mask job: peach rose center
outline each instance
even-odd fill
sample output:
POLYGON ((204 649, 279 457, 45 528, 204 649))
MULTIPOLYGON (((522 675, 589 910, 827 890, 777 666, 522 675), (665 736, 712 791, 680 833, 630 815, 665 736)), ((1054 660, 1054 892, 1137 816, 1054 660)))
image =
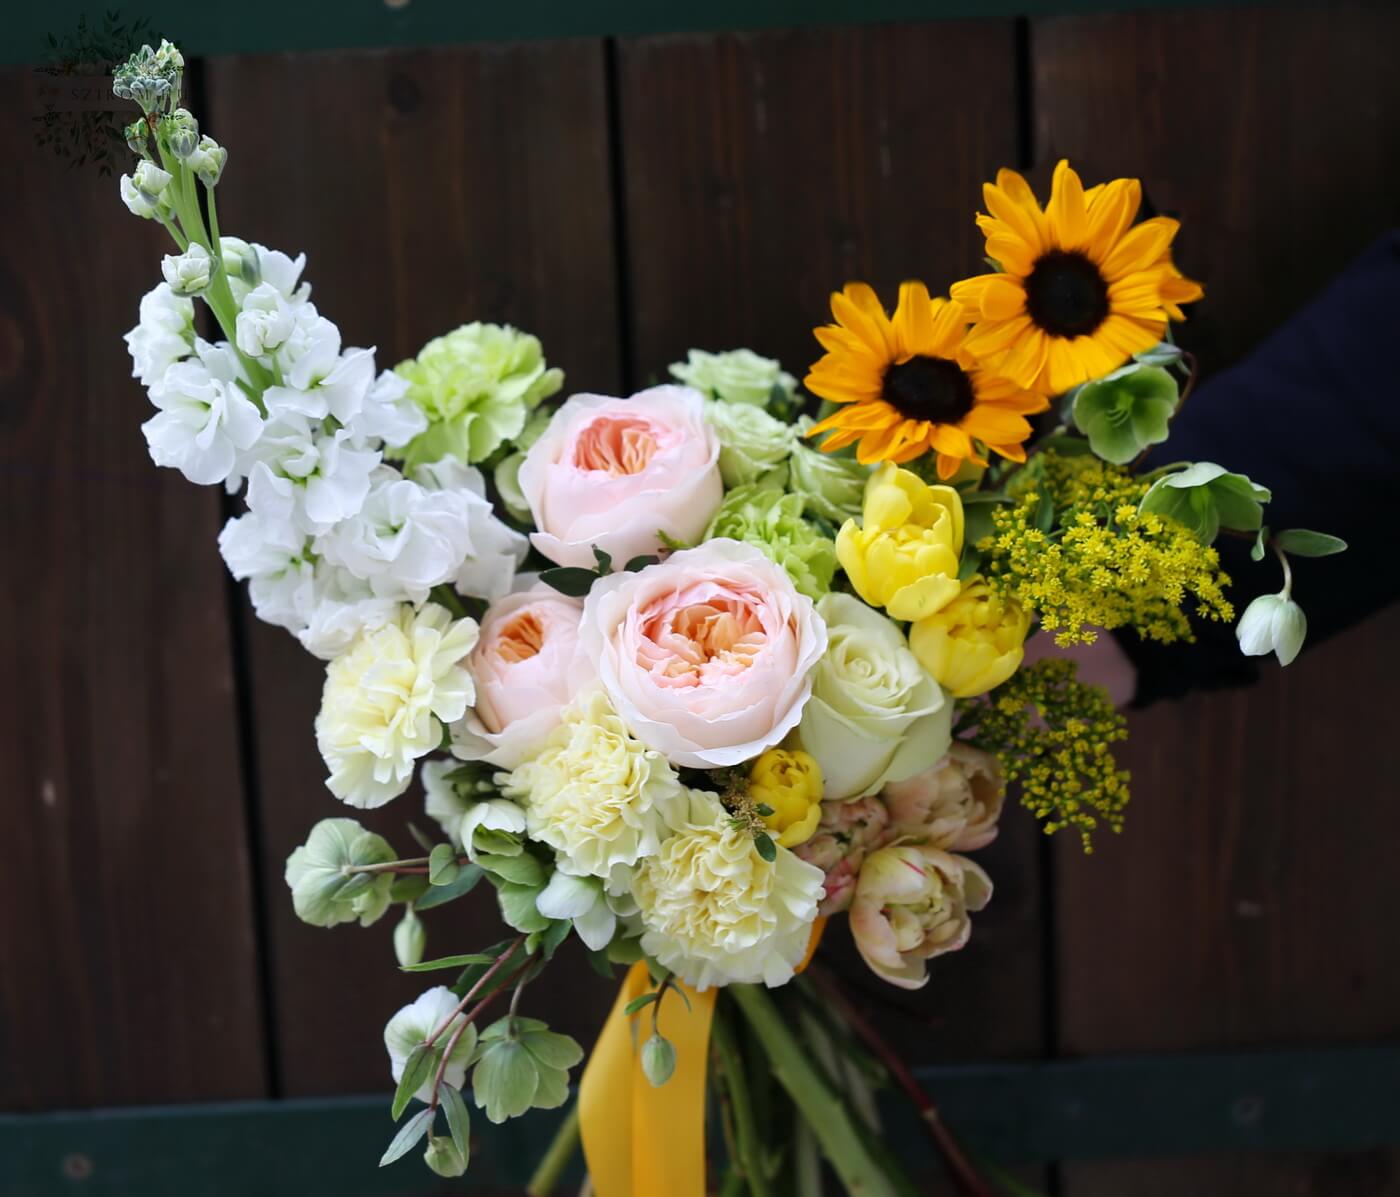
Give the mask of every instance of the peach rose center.
POLYGON ((734 593, 718 593, 694 602, 676 603, 672 599, 643 612, 639 627, 640 633, 636 662, 663 686, 683 688, 707 685, 718 679, 744 673, 767 644, 768 634, 758 613, 744 595, 734 593))
POLYGON ((645 470, 658 449, 658 442, 651 425, 643 419, 625 415, 603 415, 594 420, 579 433, 574 452, 574 464, 578 469, 605 473, 614 477, 640 474, 645 470))
POLYGON ((544 629, 536 612, 526 610, 518 615, 500 631, 496 646, 496 652, 499 658, 508 663, 514 664, 530 659, 541 651, 544 641, 544 629))

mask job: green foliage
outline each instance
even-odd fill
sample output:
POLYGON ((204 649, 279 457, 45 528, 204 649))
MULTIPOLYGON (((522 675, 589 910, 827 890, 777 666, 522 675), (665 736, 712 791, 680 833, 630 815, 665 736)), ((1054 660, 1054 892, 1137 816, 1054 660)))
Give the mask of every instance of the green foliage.
POLYGON ((459 869, 456 849, 450 844, 437 844, 429 855, 428 872, 430 884, 434 886, 448 886, 457 879, 459 869))
POLYGON ((1335 536, 1305 529, 1288 529, 1275 534, 1274 541, 1280 549, 1291 555, 1305 557, 1319 557, 1331 555, 1345 551, 1349 547, 1345 541, 1335 536))
POLYGON ((401 971, 414 973, 434 971, 453 968, 461 968, 467 965, 494 963, 495 956, 480 954, 462 954, 409 964, 401 965, 401 971))
POLYGON ((431 1080, 442 1058, 440 1051, 424 1043, 415 1047, 408 1057, 392 1100, 391 1111, 392 1118, 397 1121, 419 1089, 431 1080))
POLYGON ((1201 462, 1158 478, 1140 501, 1139 514, 1157 514, 1176 521, 1189 529, 1205 544, 1213 543, 1221 527, 1239 531, 1254 532, 1262 526, 1263 505, 1271 499, 1271 492, 1243 475, 1231 473, 1215 463, 1201 462))
POLYGON ((444 1083, 439 1087, 439 1101, 447 1120, 452 1140, 462 1160, 464 1169, 470 1158, 470 1118, 468 1108, 460 1091, 450 1084, 444 1083))
POLYGON ((508 1015, 481 1032, 479 1059, 473 1074, 473 1089, 476 1106, 484 1109, 489 1120, 496 1124, 535 1108, 551 1109, 563 1105, 568 1096, 568 1070, 583 1059, 582 1049, 572 1038, 549 1031, 547 1025, 537 1020, 508 1015))
POLYGON ((312 829, 305 844, 295 849, 287 861, 285 875, 297 916, 311 925, 328 927, 358 919, 363 927, 377 921, 388 908, 394 877, 390 871, 365 871, 373 866, 392 862, 396 856, 385 839, 364 829, 354 819, 338 818, 319 821, 312 829))
POLYGON ((425 1108, 417 1113, 402 1126, 379 1161, 379 1167, 383 1167, 398 1160, 410 1150, 428 1133, 434 1122, 436 1111, 431 1108, 425 1108))
POLYGON ((455 879, 448 884, 431 887, 426 894, 415 902, 415 907, 419 912, 439 906, 463 896, 471 891, 479 882, 485 873, 475 863, 459 866, 455 879))
POLYGON ((1124 808, 1129 800, 1128 773, 1118 769, 1110 745, 1127 739, 1127 724, 1102 688, 1077 681, 1075 663, 1062 658, 1041 660, 1026 666, 990 693, 961 703, 957 735, 998 757, 1007 783, 1021 783, 1021 803, 1044 822, 1047 834, 1069 827, 1079 830, 1085 851, 1092 851, 1091 834, 1102 823, 1115 832, 1122 830, 1124 808))

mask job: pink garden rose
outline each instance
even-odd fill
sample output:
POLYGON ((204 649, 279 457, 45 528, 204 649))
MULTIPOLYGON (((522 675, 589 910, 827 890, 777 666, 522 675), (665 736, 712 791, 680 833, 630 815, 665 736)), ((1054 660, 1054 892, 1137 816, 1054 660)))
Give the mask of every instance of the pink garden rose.
POLYGON ((918 838, 935 847, 960 852, 974 851, 991 843, 997 836, 997 824, 1004 804, 1005 781, 996 756, 956 740, 945 755, 929 769, 901 782, 887 783, 883 792, 896 834, 918 838))
POLYGON ((811 690, 810 672, 826 648, 826 630, 811 601, 796 591, 786 571, 753 546, 720 537, 637 572, 613 574, 595 583, 585 603, 580 642, 615 710, 639 739, 677 765, 704 768, 735 766, 780 741, 798 722, 811 690))
POLYGON ((619 567, 634 556, 656 553, 663 547, 658 531, 684 543, 699 540, 723 497, 718 463, 719 441, 705 419, 703 396, 687 387, 656 386, 625 399, 593 395, 574 395, 556 412, 542 436, 531 446, 519 470, 518 483, 538 530, 530 538, 540 553, 561 566, 595 567, 594 545, 610 554, 619 567))
POLYGON ((582 604, 537 580, 492 604, 481 621, 480 637, 467 663, 476 683, 476 705, 453 729, 453 751, 459 758, 484 761, 513 769, 536 750, 559 723, 560 710, 592 680, 593 671, 577 649, 582 604))

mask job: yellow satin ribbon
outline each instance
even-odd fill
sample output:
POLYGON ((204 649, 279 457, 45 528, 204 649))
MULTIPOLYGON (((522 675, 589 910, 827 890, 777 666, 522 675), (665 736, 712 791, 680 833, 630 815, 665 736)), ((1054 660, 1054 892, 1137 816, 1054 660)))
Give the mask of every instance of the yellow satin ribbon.
MULTIPOLYGON (((630 969, 586 1065, 579 1087, 580 1130, 586 1163, 596 1197, 706 1197, 705 1110, 710 1030, 717 988, 697 992, 676 979, 671 983, 690 999, 666 998, 658 1013, 658 1029, 676 1048, 676 1066, 672 1077, 661 1087, 652 1087, 639 1064, 641 1044, 650 1033, 651 1006, 629 1017, 626 1006, 654 987, 646 964, 640 960, 630 969)), ((806 955, 796 971, 805 969, 821 940, 827 919, 819 918, 813 926, 806 955)))
POLYGON ((583 1073, 579 1091, 580 1129, 589 1174, 597 1197, 705 1197, 705 1101, 710 1029, 717 989, 698 992, 678 981, 671 983, 689 998, 689 1010, 678 996, 664 998, 658 1016, 659 1031, 676 1047, 676 1069, 666 1085, 652 1087, 640 1067, 640 1047, 650 1032, 651 1007, 628 1017, 625 1006, 654 987, 645 963, 639 961, 630 969, 583 1073))

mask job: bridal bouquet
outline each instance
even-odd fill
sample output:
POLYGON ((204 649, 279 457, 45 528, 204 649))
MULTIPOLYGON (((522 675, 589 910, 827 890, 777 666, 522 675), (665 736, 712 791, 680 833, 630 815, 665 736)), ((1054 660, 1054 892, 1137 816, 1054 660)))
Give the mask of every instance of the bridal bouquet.
MULTIPOLYGON (((379 808, 420 785, 433 830, 407 856, 348 816, 322 820, 286 861, 295 912, 311 925, 373 924, 395 906, 398 966, 445 978, 388 1020, 384 1035, 399 1127, 383 1163, 424 1144, 433 1171, 455 1177, 469 1164, 469 1103, 494 1122, 567 1104, 581 1047, 528 1014, 528 988, 575 938, 601 974, 628 968, 560 1136, 529 1189, 549 1192, 580 1128, 593 1188, 602 1197, 706 1193, 708 1108, 726 1194, 819 1193, 825 1165, 851 1193, 915 1192, 880 1138, 870 1087, 891 1075, 928 1111, 929 1104, 872 1023, 811 960, 829 919, 844 915, 861 957, 881 980, 911 990, 928 983, 930 962, 963 947, 993 885, 972 855, 995 838, 1008 788, 1048 832, 1118 830, 1129 792, 1111 751, 1126 722, 1063 655, 1024 660, 1031 632, 1069 646, 1117 629, 1159 642, 1192 640, 1192 619, 1233 620, 1215 539, 1242 534, 1283 563, 1282 592, 1254 601, 1237 626, 1243 651, 1292 661, 1305 635, 1286 560, 1345 547, 1322 533, 1264 528, 1265 487, 1211 462, 1137 468, 1187 398, 1195 368, 1167 331, 1202 289, 1173 265, 1174 219, 1139 220, 1140 184, 1128 178, 1089 188, 1061 161, 1046 207, 1011 170, 984 187, 987 272, 954 284, 947 299, 907 281, 891 314, 868 285, 838 291, 805 385, 753 351, 691 352, 665 383, 626 398, 573 393, 533 336, 487 322, 458 327, 385 372, 312 303, 303 260, 222 233, 215 197, 227 154, 180 104, 183 59, 168 42, 131 57, 114 86, 142 110, 126 136, 139 161, 120 189, 133 214, 162 223, 176 243, 126 342, 156 413, 142 426, 154 462, 243 497, 247 510, 224 527, 218 547, 258 612, 328 663, 315 732, 332 796, 349 808, 379 808), (483 883, 494 888, 507 935, 484 945, 445 925, 446 953, 427 960, 425 917, 483 883)), ((964 1191, 991 1192, 934 1117, 927 1121, 964 1191)))

